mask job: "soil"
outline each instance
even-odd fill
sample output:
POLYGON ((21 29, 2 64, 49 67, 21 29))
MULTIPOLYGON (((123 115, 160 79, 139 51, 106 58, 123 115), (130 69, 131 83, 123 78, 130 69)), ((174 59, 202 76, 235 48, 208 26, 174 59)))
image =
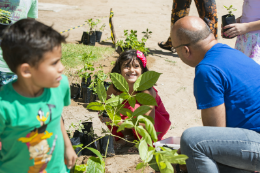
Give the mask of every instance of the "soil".
MULTIPOLYGON (((147 41, 146 46, 151 49, 151 53, 148 57, 148 69, 163 73, 155 86, 169 114, 172 125, 165 138, 172 136, 180 136, 185 129, 195 126, 202 126, 200 110, 197 110, 195 99, 193 95, 193 89, 194 69, 186 65, 179 59, 177 54, 162 50, 156 45, 160 41, 166 41, 170 33, 170 24, 172 4, 173 0, 130 0, 97 0, 93 1, 73 0, 39 0, 40 3, 52 3, 78 7, 59 10, 49 10, 47 9, 39 10, 39 16, 38 20, 48 25, 53 25, 54 28, 60 32, 79 25, 84 24, 87 19, 94 18, 100 18, 109 15, 110 8, 113 8, 114 14, 114 25, 118 40, 123 38, 123 29, 138 30, 138 35, 141 39, 141 32, 148 28, 153 32, 151 38, 147 41)), ((96 112, 88 111, 85 104, 78 100, 72 101, 71 106, 65 107, 62 115, 65 121, 66 129, 73 122, 86 121, 92 119, 95 133, 99 136, 101 135, 101 128, 107 128, 99 120, 96 112)), ((137 173, 142 171, 136 171, 135 167, 140 160, 138 154, 125 154, 123 153, 106 159, 106 172, 117 173, 126 172, 137 173)), ((223 5, 228 6, 232 5, 239 10, 234 13, 238 18, 242 13, 242 8, 243 0, 229 0, 231 1, 218 0, 217 4, 219 20, 218 42, 227 44, 233 48, 235 44, 235 39, 225 39, 221 38, 220 30, 221 26, 221 16, 227 13, 223 5)), ((84 26, 64 33, 64 35, 68 35, 67 41, 71 43, 77 43, 80 41, 83 31, 87 31, 88 27, 84 26)), ((96 65, 100 63, 103 65, 105 72, 111 71, 111 62, 116 60, 119 55, 115 52, 113 56, 100 60, 96 65)), ((102 35, 102 40, 106 39, 111 36, 107 17, 102 19, 102 23, 106 23, 106 27, 102 35)), ((192 3, 190 13, 193 16, 198 16, 197 10, 193 1, 192 3)), ((96 44, 96 46, 112 46, 111 40, 100 44, 96 44)), ((153 172, 151 168, 147 168, 145 172, 153 172)), ((81 160, 86 160, 83 156, 81 160)))

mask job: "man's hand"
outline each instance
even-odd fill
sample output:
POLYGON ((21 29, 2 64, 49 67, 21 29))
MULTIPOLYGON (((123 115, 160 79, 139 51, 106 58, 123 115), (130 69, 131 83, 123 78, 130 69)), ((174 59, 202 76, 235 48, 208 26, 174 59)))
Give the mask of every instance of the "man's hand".
POLYGON ((71 169, 75 164, 77 157, 76 153, 75 152, 72 147, 66 147, 65 150, 65 164, 67 165, 68 169, 71 169))
POLYGON ((213 107, 206 109, 201 110, 201 114, 203 125, 204 126, 211 126, 222 127, 226 127, 226 112, 224 103, 218 106, 213 107))

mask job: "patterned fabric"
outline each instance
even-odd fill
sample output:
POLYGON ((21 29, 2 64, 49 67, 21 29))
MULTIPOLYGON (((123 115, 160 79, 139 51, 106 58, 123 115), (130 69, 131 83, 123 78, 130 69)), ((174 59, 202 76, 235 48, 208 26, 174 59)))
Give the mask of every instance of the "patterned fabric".
MULTIPOLYGON (((217 10, 215 0, 194 0, 200 17, 201 18, 206 22, 209 27, 216 38, 217 38, 218 23, 217 10)), ((173 5, 171 19, 171 26, 179 19, 189 15, 191 0, 173 0, 173 5)), ((171 40, 170 36, 165 44, 172 46, 171 40)))
POLYGON ((5 73, 0 71, 0 87, 10 82, 15 80, 16 78, 17 80, 17 75, 8 73, 5 73))
POLYGON ((242 52, 246 55, 251 58, 259 64, 260 64, 260 34, 258 33, 246 33, 246 34, 238 36, 236 41, 235 48, 236 49, 242 52))

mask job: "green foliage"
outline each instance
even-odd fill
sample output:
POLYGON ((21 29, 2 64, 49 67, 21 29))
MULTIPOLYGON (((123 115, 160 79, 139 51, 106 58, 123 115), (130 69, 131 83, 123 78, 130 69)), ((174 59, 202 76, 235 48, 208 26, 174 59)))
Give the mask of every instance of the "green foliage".
POLYGON ((87 22, 90 28, 90 31, 94 31, 94 30, 99 23, 101 22, 100 19, 96 19, 94 22, 94 19, 90 18, 92 19, 88 19, 88 20, 84 22, 87 22))
POLYGON ((85 164, 81 164, 83 165, 75 165, 74 173, 82 173, 86 171, 86 169, 87 165, 85 164))
POLYGON ((233 9, 233 5, 231 5, 228 7, 224 6, 224 8, 226 8, 228 10, 229 16, 233 16, 234 15, 233 12, 234 11, 238 10, 234 8, 233 9))
POLYGON ((7 11, 0 9, 0 23, 7 24, 8 24, 12 21, 10 21, 11 13, 8 11, 7 11))
POLYGON ((141 41, 138 40, 137 35, 137 31, 135 30, 131 30, 129 34, 128 30, 124 30, 125 41, 121 40, 117 41, 116 46, 117 47, 121 47, 122 51, 124 51, 126 49, 135 49, 140 51, 147 55, 149 51, 149 49, 145 47, 145 42, 152 36, 149 36, 153 33, 147 29, 146 31, 142 32, 144 35, 141 40, 141 41))
POLYGON ((79 120, 79 123, 72 123, 70 124, 68 129, 67 132, 69 134, 69 138, 72 138, 72 135, 73 131, 78 130, 80 132, 82 132, 82 130, 84 127, 82 124, 81 120, 79 120))
POLYGON ((99 31, 104 31, 105 26, 106 26, 105 22, 99 29, 99 31))
MULTIPOLYGON (((150 88, 156 83, 158 79, 161 74, 153 71, 148 71, 141 75, 137 80, 134 85, 134 92, 129 94, 129 87, 127 82, 121 74, 115 73, 110 74, 112 82, 115 87, 123 93, 117 96, 111 95, 109 100, 105 100, 106 96, 104 86, 103 88, 99 82, 97 88, 97 92, 100 98, 100 101, 89 104, 87 108, 92 110, 107 111, 107 113, 112 122, 111 124, 113 128, 113 126, 118 124, 118 122, 122 122, 118 128, 118 132, 123 130, 126 128, 131 128, 135 129, 138 134, 139 141, 134 141, 139 150, 139 152, 142 162, 137 165, 135 169, 143 169, 147 166, 152 164, 149 162, 154 162, 153 165, 158 165, 158 169, 163 173, 168 173, 173 172, 173 168, 171 163, 178 163, 185 164, 185 161, 188 157, 184 155, 178 155, 176 150, 172 150, 168 148, 162 147, 161 150, 163 151, 156 151, 152 144, 158 140, 157 136, 159 133, 155 131, 154 124, 154 120, 151 116, 144 115, 151 110, 151 106, 156 106, 157 104, 155 98, 149 94, 141 92, 150 88), (135 107, 136 100, 142 105, 133 112, 128 109, 124 108, 124 106, 126 99, 131 106, 131 107, 135 107), (126 120, 121 120, 120 113, 127 116, 126 120), (145 128, 141 125, 145 123, 145 128), (139 134, 143 138, 139 139, 139 134)), ((98 172, 98 173, 103 171, 102 163, 100 158, 91 157, 88 161, 87 165, 87 172, 91 171, 92 173, 98 172)))
POLYGON ((72 146, 74 150, 77 148, 82 148, 83 144, 77 144, 79 145, 74 145, 72 146))

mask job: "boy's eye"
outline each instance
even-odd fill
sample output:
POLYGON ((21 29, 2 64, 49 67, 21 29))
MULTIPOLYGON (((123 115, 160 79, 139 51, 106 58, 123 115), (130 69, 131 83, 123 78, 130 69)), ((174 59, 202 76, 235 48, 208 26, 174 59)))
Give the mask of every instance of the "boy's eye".
POLYGON ((56 61, 51 65, 56 65, 59 61, 58 59, 57 61, 56 61))

